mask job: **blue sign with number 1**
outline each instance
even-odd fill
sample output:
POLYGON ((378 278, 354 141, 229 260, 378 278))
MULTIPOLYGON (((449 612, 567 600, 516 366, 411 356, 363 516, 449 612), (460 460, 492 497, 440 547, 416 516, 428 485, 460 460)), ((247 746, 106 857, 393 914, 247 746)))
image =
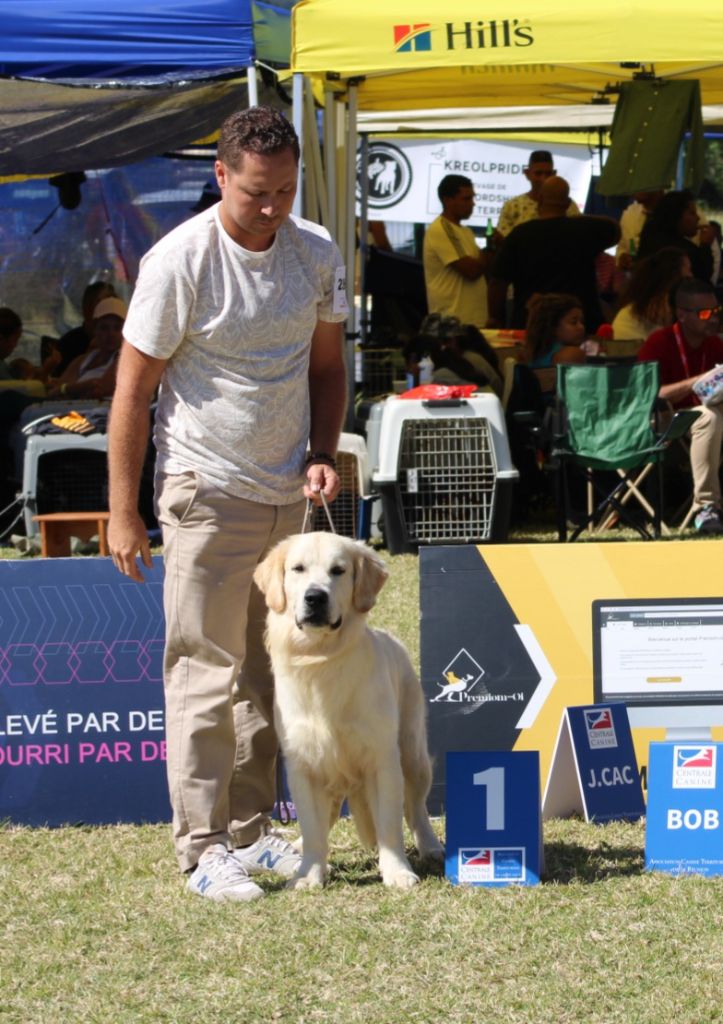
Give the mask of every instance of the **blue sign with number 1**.
POLYGON ((542 846, 539 753, 535 751, 506 752, 451 752, 446 755, 446 876, 452 883, 477 886, 534 885, 539 883, 542 866, 542 846))

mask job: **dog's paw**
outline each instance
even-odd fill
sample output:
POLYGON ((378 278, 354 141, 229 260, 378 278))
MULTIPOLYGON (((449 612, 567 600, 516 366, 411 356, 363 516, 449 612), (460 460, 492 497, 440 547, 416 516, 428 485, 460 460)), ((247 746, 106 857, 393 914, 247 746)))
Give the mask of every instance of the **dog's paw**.
POLYGON ((322 889, 324 883, 322 879, 308 875, 300 877, 298 876, 291 879, 287 882, 286 888, 294 890, 322 889))
POLYGON ((419 850, 419 855, 422 860, 432 862, 438 864, 443 864, 445 860, 445 852, 444 847, 440 844, 432 846, 430 845, 419 850))
POLYGON ((383 878, 384 885, 388 887, 403 889, 410 889, 419 883, 420 879, 413 871, 405 869, 398 871, 383 878))

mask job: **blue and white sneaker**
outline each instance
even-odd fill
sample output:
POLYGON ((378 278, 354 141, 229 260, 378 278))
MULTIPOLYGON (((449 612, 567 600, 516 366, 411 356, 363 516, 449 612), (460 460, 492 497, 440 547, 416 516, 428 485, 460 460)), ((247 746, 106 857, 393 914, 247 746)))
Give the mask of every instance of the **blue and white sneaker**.
POLYGON ((301 862, 301 856, 294 846, 288 842, 277 832, 269 828, 256 842, 248 846, 234 849, 232 853, 233 858, 251 875, 259 874, 266 871, 272 871, 287 878, 291 878, 296 874, 301 862))
POLYGON ((701 508, 695 516, 694 521, 695 528, 699 533, 706 534, 718 534, 723 533, 723 521, 721 518, 721 512, 714 504, 707 504, 701 508))
POLYGON ((218 902, 233 901, 253 901, 264 895, 264 891, 250 879, 249 874, 233 855, 223 844, 214 844, 203 851, 198 863, 187 882, 187 889, 196 894, 218 902))

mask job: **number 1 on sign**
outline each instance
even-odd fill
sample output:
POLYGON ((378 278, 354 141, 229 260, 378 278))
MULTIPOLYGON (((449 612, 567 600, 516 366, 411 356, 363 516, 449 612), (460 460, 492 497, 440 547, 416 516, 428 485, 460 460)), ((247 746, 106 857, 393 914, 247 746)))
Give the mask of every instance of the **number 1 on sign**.
POLYGON ((488 830, 501 831, 505 830, 504 779, 505 769, 501 767, 492 767, 473 775, 473 784, 486 787, 486 826, 488 830))

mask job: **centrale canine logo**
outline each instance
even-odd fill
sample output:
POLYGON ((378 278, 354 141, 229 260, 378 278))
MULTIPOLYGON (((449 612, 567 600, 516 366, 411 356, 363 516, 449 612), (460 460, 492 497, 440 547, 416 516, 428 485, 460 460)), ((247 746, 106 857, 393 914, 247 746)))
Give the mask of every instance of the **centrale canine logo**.
POLYGON ((712 789, 716 788, 716 746, 685 745, 687 746, 674 746, 673 788, 712 789))
POLYGON ((395 25, 393 29, 395 50, 400 53, 428 51, 432 50, 430 23, 420 23, 418 24, 409 24, 395 25))
POLYGON ((585 709, 584 717, 587 733, 590 748, 612 748, 617 747, 616 735, 611 711, 608 707, 599 709, 585 709))

